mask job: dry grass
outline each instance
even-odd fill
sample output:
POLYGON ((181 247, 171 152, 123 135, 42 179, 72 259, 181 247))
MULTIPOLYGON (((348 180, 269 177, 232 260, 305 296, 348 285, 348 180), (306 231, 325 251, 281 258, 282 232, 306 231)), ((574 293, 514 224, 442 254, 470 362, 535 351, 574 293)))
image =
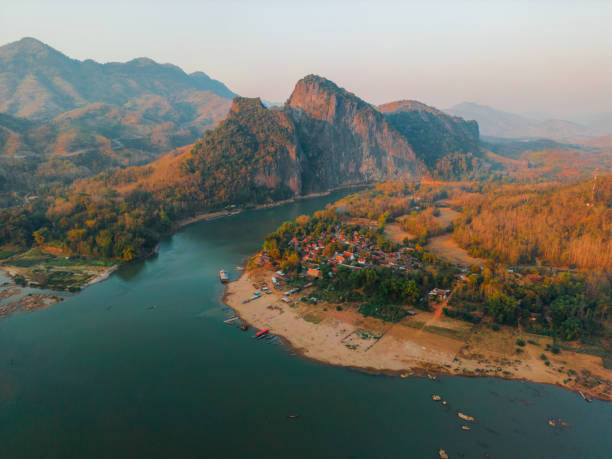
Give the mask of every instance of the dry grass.
POLYGON ((446 234, 444 235, 430 238, 426 248, 430 251, 438 256, 451 262, 463 266, 470 266, 476 264, 481 265, 485 264, 485 260, 478 258, 471 257, 466 250, 460 247, 450 234, 446 234))

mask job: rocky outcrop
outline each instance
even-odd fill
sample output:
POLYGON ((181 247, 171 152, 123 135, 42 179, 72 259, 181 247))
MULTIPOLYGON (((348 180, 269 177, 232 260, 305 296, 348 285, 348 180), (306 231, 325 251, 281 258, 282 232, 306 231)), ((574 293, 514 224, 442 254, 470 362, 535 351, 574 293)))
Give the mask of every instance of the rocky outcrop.
POLYGON ((293 92, 283 107, 266 108, 259 99, 235 98, 228 118, 195 147, 202 168, 210 175, 217 175, 222 171, 246 189, 254 190, 263 187, 270 189, 289 188, 294 195, 303 195, 344 186, 364 184, 389 180, 401 180, 412 181, 431 176, 441 176, 436 171, 442 158, 448 159, 443 165, 449 176, 456 170, 457 155, 479 152, 477 125, 446 114, 417 102, 402 101, 376 108, 324 78, 311 74, 298 82, 293 92), (239 167, 243 172, 242 176, 232 175, 239 167))
POLYGON ((423 163, 417 158, 408 141, 388 123, 384 116, 373 107, 357 97, 326 79, 315 75, 309 75, 298 82, 291 96, 282 110, 294 123, 300 148, 303 154, 303 189, 303 193, 322 190, 344 185, 398 179, 413 180, 421 178, 427 171, 423 163))

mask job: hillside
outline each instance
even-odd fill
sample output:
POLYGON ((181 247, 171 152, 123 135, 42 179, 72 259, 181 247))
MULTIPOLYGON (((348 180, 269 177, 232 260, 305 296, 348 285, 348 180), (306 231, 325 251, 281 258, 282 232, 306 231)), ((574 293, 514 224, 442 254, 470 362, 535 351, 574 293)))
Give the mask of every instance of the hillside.
POLYGON ((236 95, 220 82, 212 79, 200 71, 189 75, 172 64, 159 64, 148 58, 138 58, 125 63, 116 62, 101 64, 92 60, 80 61, 72 59, 34 38, 25 38, 19 41, 0 47, 0 68, 4 69, 0 75, 0 111, 19 117, 48 120, 70 110, 96 102, 122 106, 135 101, 142 104, 153 94, 163 99, 152 105, 158 108, 164 103, 168 103, 187 118, 194 118, 190 111, 196 106, 195 101, 203 91, 229 100, 236 95), (180 108, 181 102, 187 106, 180 108))
POLYGON ((78 177, 87 177, 113 167, 140 164, 150 161, 164 152, 192 143, 225 117, 235 94, 221 83, 198 71, 189 75, 171 64, 159 64, 145 57, 128 62, 100 64, 91 60, 77 61, 32 38, 25 39, 0 47, 0 112, 4 112, 0 121, 0 163, 5 185, 0 191, 0 205, 17 204, 27 192, 39 193, 59 184, 66 184, 78 177))
MULTIPOLYGON (((46 241, 80 254, 128 259, 147 252, 178 220, 206 211, 218 210, 229 204, 248 205, 268 203, 316 192, 324 192, 334 188, 389 180, 418 181, 433 174, 411 146, 411 139, 392 126, 385 115, 357 97, 324 78, 311 75, 299 81, 283 108, 266 109, 259 99, 235 98, 228 117, 190 149, 180 149, 147 165, 103 173, 92 178, 78 181, 70 188, 60 189, 46 197, 34 200, 22 209, 0 214, 0 245, 11 244, 27 248, 36 243, 33 233, 43 227, 46 241)), ((434 153, 415 141, 423 158, 434 153)), ((477 145, 477 130, 473 130, 472 145, 477 145)), ((432 121, 419 119, 413 122, 425 125, 432 121)), ((436 129, 429 129, 430 135, 436 135, 436 129)), ((453 135, 448 132, 439 132, 446 137, 453 135)), ((444 152, 435 151, 441 158, 444 152)))
POLYGON ((481 159, 479 137, 479 127, 475 121, 466 121, 460 117, 450 116, 439 110, 416 101, 398 101, 379 106, 378 110, 382 112, 390 123, 394 127, 408 139, 417 156, 422 159, 434 174, 443 178, 451 178, 468 175, 474 172, 478 172, 483 166, 481 159))

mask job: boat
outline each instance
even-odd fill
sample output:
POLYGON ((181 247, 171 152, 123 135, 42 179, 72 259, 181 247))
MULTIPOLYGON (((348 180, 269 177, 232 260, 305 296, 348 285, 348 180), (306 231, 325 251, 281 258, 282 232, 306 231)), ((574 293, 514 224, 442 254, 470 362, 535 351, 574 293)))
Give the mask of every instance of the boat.
POLYGON ((466 421, 470 421, 471 422, 475 421, 475 418, 473 417, 460 412, 458 413, 458 417, 466 421))
POLYGON ((220 280, 223 283, 225 283, 229 282, 229 277, 225 270, 221 269, 219 272, 218 276, 220 280))
POLYGON ((579 391, 579 393, 584 400, 588 402, 592 402, 592 398, 589 395, 585 394, 581 391, 579 391))
POLYGON ((263 330, 262 330, 256 333, 254 337, 256 339, 260 338, 264 336, 268 333, 269 333, 270 329, 268 328, 263 330))
POLYGON ((440 401, 441 399, 442 398, 438 395, 432 395, 432 400, 435 401, 440 401))

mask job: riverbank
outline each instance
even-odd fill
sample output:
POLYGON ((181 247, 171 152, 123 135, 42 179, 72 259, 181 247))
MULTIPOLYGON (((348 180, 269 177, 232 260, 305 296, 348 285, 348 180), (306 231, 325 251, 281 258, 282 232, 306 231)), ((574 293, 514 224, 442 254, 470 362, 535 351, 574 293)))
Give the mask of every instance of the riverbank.
POLYGON ((271 286, 272 272, 261 268, 242 275, 239 279, 228 284, 223 299, 241 318, 256 328, 270 328, 271 333, 281 336, 301 355, 327 364, 361 369, 366 371, 403 375, 443 374, 467 376, 485 376, 523 380, 560 386, 576 392, 580 391, 603 400, 612 401, 612 371, 605 369, 601 357, 565 351, 557 355, 547 351, 553 343, 549 337, 520 333, 518 329, 503 327, 497 332, 486 327, 444 317, 436 312, 419 312, 395 324, 359 314, 355 308, 320 302, 316 305, 305 304, 292 296, 290 305, 280 299, 287 296, 273 288, 271 294, 262 295, 259 299, 243 303, 264 282, 271 286), (526 342, 518 352, 516 341, 519 337, 526 342))
POLYGON ((340 187, 336 187, 324 192, 311 193, 304 195, 294 197, 289 199, 262 204, 247 208, 237 208, 233 210, 226 210, 211 212, 205 212, 189 218, 179 221, 175 226, 173 232, 183 227, 196 222, 216 219, 221 217, 233 215, 241 213, 246 210, 258 210, 277 207, 283 205, 293 203, 302 200, 325 196, 326 196, 336 191, 351 189, 358 189, 366 187, 368 184, 357 184, 355 185, 349 185, 340 187))

